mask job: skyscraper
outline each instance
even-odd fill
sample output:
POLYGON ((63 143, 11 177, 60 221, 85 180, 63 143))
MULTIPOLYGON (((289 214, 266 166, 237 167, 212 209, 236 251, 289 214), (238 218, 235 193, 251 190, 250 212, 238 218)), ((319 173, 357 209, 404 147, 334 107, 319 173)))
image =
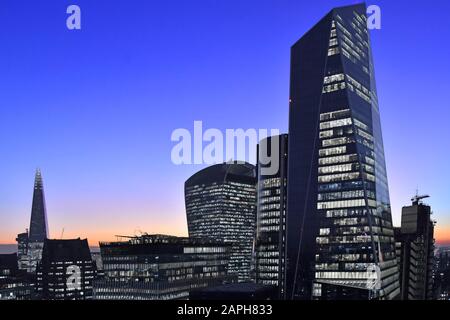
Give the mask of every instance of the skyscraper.
POLYGON ((37 293, 39 298, 47 300, 81 300, 92 299, 93 291, 92 283, 95 275, 96 270, 95 265, 91 258, 90 251, 87 239, 79 239, 52 240, 48 239, 45 240, 42 255, 42 259, 37 268, 37 293))
POLYGON ((37 169, 35 175, 33 197, 29 232, 19 234, 16 240, 17 240, 19 249, 19 268, 26 270, 31 273, 35 273, 37 264, 41 258, 44 242, 44 241, 48 236, 48 231, 45 200, 42 175, 40 169, 37 169))
POLYGON ((395 256, 395 247, 377 96, 365 4, 334 8, 300 39, 291 49, 291 73, 290 88, 287 241, 287 268, 286 273, 287 297, 291 299, 392 299, 399 295, 398 267, 395 256))
POLYGON ((396 228, 395 232, 395 236, 397 244, 397 258, 399 262, 400 272, 401 300, 428 300, 433 298, 433 277, 434 251, 434 223, 431 219, 431 207, 423 203, 421 200, 429 196, 416 196, 412 198, 412 205, 403 207, 402 212, 401 228, 396 228))
POLYGON ((276 286, 277 290, 277 295, 280 299, 284 298, 285 290, 285 246, 287 194, 288 137, 287 133, 282 135, 269 137, 262 140, 258 146, 258 183, 257 187, 258 191, 257 216, 256 255, 256 282, 260 284, 276 286), (270 164, 260 160, 266 156, 278 160, 278 169, 275 174, 267 175, 261 170, 270 164), (279 145, 273 148, 278 153, 272 156, 272 143, 279 145), (267 152, 267 155, 259 154, 262 152, 267 152))
POLYGON ((34 191, 33 196, 31 217, 30 221, 29 238, 29 242, 44 242, 45 239, 48 238, 48 232, 45 199, 44 192, 42 175, 40 169, 37 169, 35 174, 34 191))
POLYGON ((251 271, 256 219, 256 168, 252 165, 247 163, 243 164, 225 163, 211 166, 196 173, 185 182, 185 201, 189 236, 195 238, 208 238, 232 244, 228 274, 237 276, 240 282, 250 281, 251 277, 251 271))

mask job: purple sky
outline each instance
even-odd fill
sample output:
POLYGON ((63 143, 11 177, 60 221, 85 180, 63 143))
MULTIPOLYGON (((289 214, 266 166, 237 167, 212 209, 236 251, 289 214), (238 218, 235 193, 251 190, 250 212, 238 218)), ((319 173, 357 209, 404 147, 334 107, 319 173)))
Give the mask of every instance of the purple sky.
MULTIPOLYGON (((64 237, 88 237, 91 245, 100 240, 110 240, 116 234, 133 234, 139 231, 183 234, 187 232, 184 209, 183 182, 202 166, 174 166, 171 161, 171 132, 177 128, 192 129, 194 120, 202 120, 205 128, 276 128, 287 132, 290 46, 334 6, 350 4, 356 1, 250 0, 198 0, 194 1, 142 0, 44 0, 40 1, 2 0, 0 4, 0 162, 0 243, 13 243, 16 235, 29 225, 34 169, 39 166, 43 171, 51 236, 59 238, 64 227, 64 237), (68 31, 65 24, 67 5, 76 3, 82 9, 82 31, 68 31)), ((378 4, 382 10, 382 29, 371 33, 394 221, 398 225, 401 206, 408 204, 416 189, 432 196, 429 200, 438 222, 438 239, 450 241, 449 167, 450 113, 448 94, 450 82, 449 1, 438 0, 419 3, 405 0, 373 1, 366 4, 378 4)))

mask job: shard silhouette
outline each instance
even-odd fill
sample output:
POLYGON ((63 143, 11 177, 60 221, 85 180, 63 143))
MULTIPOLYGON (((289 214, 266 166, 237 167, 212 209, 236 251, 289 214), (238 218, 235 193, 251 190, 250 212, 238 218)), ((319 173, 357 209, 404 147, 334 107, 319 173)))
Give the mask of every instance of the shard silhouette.
POLYGON ((43 181, 41 171, 37 168, 35 176, 34 189, 31 216, 29 234, 29 242, 44 242, 45 239, 48 238, 48 230, 46 213, 45 198, 44 194, 43 181))

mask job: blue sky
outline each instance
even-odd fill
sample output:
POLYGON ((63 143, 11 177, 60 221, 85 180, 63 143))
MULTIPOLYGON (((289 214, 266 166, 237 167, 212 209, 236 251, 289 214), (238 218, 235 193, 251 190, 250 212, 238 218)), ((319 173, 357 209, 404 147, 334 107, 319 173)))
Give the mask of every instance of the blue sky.
MULTIPOLYGON (((290 46, 334 6, 357 3, 353 1, 253 0, 171 0, 70 0, 1 0, 0 10, 0 172, 3 182, 0 186, 0 242, 11 242, 29 223, 34 169, 39 166, 43 171, 51 236, 59 237, 63 227, 65 237, 87 237, 93 242, 111 239, 114 234, 132 234, 138 231, 186 234, 183 193, 184 180, 203 166, 174 166, 170 160, 172 131, 177 128, 192 129, 194 120, 202 120, 205 128, 277 128, 287 132, 290 46), (66 7, 71 4, 79 4, 82 14, 82 31, 69 31, 66 27, 66 7)), ((423 2, 376 0, 366 3, 380 5, 382 12, 382 29, 371 32, 394 220, 398 225, 401 206, 407 204, 417 188, 433 196, 428 201, 433 207, 442 239, 450 239, 450 209, 448 186, 450 172, 448 168, 450 131, 448 121, 450 114, 447 94, 450 87, 450 47, 448 43, 450 2, 441 0, 423 2)))

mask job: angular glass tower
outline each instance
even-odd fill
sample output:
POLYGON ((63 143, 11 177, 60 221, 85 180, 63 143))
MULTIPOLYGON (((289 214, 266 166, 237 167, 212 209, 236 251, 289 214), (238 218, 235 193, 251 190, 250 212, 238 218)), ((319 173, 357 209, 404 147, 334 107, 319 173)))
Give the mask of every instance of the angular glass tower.
POLYGON ((35 175, 34 189, 31 215, 29 235, 29 242, 43 242, 48 236, 48 231, 46 213, 45 198, 44 193, 43 182, 41 172, 38 168, 35 175))
POLYGON ((300 39, 291 49, 291 71, 290 94, 287 234, 287 253, 286 290, 288 299, 392 299, 399 295, 398 267, 395 257, 395 247, 378 104, 369 34, 367 28, 366 8, 363 3, 334 9, 330 12, 300 39))

